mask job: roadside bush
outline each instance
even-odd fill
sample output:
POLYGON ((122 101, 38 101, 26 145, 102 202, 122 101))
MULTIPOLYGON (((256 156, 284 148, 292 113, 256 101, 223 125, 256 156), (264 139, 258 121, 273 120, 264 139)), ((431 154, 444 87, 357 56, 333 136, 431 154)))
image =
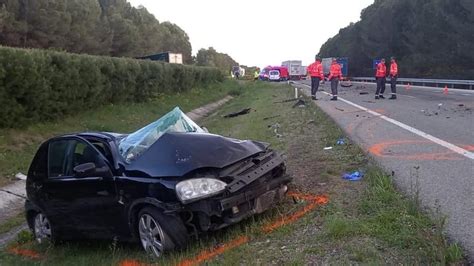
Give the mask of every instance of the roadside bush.
POLYGON ((43 50, 10 48, 0 46, 0 127, 21 127, 35 122, 55 119, 87 109, 95 108, 105 104, 135 101, 134 102, 146 101, 162 93, 184 92, 195 87, 204 87, 211 83, 223 81, 224 78, 219 70, 214 68, 177 65, 160 62, 73 54, 43 50))

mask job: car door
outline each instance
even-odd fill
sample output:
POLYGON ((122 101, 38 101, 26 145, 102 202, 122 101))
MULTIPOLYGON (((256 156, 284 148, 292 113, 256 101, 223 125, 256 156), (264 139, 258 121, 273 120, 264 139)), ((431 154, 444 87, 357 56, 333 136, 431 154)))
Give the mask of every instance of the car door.
POLYGON ((48 149, 48 178, 43 184, 42 192, 45 204, 51 219, 67 232, 74 232, 84 237, 107 238, 114 234, 114 225, 113 221, 119 217, 121 205, 119 205, 117 200, 113 176, 108 162, 95 147, 83 139, 74 137, 50 141, 48 149), (93 163, 96 169, 103 169, 95 172, 78 174, 74 169, 79 166, 93 163))

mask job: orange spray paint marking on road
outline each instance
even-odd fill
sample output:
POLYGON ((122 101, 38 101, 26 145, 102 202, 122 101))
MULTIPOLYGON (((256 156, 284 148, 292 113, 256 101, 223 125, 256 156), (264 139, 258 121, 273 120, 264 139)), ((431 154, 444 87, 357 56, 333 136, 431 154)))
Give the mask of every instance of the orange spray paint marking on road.
MULTIPOLYGON (((269 233, 280 227, 296 221, 307 213, 314 209, 319 205, 327 204, 329 200, 327 196, 317 196, 308 194, 304 194, 293 192, 288 192, 287 195, 298 199, 305 200, 309 202, 303 209, 293 214, 283 217, 279 219, 275 222, 264 226, 260 229, 265 233, 269 233)), ((250 238, 247 236, 242 236, 227 243, 215 249, 205 251, 199 254, 199 255, 192 259, 185 260, 179 263, 178 266, 189 266, 198 265, 215 257, 223 253, 228 250, 232 249, 246 243, 250 241, 250 238)))
POLYGON ((210 250, 204 251, 199 254, 194 258, 181 261, 178 265, 179 266, 189 266, 198 265, 215 257, 229 250, 249 242, 250 238, 247 236, 241 236, 216 248, 210 250))
MULTIPOLYGON (((430 161, 453 160, 462 160, 463 158, 458 156, 452 151, 439 152, 425 153, 403 154, 391 154, 386 151, 392 147, 399 147, 405 145, 428 145, 432 143, 428 141, 406 140, 400 140, 398 141, 392 141, 377 143, 370 147, 368 151, 372 154, 378 157, 385 158, 390 158, 406 160, 425 160, 430 161)), ((463 145, 464 149, 470 151, 474 151, 474 145, 463 145)))
POLYGON ((35 251, 27 249, 23 249, 18 246, 15 246, 8 249, 7 248, 7 252, 11 254, 16 255, 29 259, 39 260, 43 258, 43 256, 39 253, 35 251))
POLYGON ((385 109, 374 109, 373 111, 383 115, 383 114, 387 114, 386 113, 385 109))
POLYGON ((140 262, 136 260, 124 260, 119 263, 119 266, 147 266, 149 265, 140 262))
POLYGON ((318 196, 301 194, 299 193, 289 192, 288 195, 289 196, 309 201, 309 204, 307 205, 301 210, 293 214, 283 217, 276 221, 270 224, 263 226, 262 230, 266 233, 271 232, 280 227, 294 222, 302 217, 306 214, 314 209, 319 205, 327 204, 329 200, 327 196, 318 196))

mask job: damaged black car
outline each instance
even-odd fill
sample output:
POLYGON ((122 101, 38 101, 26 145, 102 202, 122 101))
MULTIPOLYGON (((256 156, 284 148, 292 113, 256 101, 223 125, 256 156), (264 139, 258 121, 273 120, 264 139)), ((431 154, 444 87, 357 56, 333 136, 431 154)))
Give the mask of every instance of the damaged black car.
POLYGON ((269 209, 283 198, 291 178, 287 175, 282 155, 270 149, 268 144, 255 141, 234 139, 208 133, 184 114, 178 107, 155 122, 131 134, 101 133, 75 133, 52 138, 42 144, 34 157, 27 176, 27 199, 25 206, 28 224, 38 242, 86 238, 93 239, 111 239, 140 242, 146 252, 157 257, 164 252, 185 247, 190 238, 197 237, 204 232, 218 230, 269 209))

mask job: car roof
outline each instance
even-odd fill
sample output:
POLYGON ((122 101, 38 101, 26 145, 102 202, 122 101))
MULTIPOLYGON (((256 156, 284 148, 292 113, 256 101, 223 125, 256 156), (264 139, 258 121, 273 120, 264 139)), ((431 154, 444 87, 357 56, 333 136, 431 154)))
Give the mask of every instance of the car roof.
POLYGON ((61 135, 51 138, 52 139, 57 139, 62 138, 71 137, 96 138, 102 139, 108 141, 112 141, 123 135, 123 134, 112 133, 108 132, 78 132, 74 133, 69 133, 61 135))

